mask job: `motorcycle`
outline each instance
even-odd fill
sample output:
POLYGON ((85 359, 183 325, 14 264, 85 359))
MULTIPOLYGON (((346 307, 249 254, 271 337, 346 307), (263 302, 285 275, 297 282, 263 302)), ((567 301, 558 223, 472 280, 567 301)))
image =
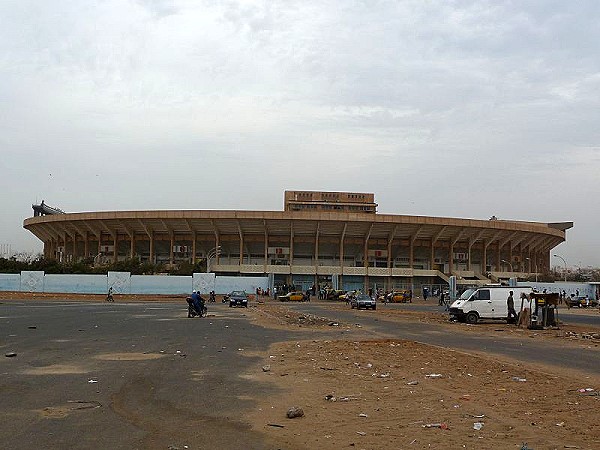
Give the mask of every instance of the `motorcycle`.
POLYGON ((197 310, 194 305, 193 301, 191 297, 187 297, 186 300, 188 304, 188 318, 199 317, 206 317, 207 313, 207 307, 203 305, 201 311, 197 311, 197 310))

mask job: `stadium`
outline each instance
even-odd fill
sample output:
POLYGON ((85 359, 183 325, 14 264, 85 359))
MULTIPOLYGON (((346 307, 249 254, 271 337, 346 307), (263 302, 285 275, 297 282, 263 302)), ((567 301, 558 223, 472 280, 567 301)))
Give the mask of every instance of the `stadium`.
POLYGON ((487 220, 382 214, 378 214, 373 193, 284 191, 284 211, 202 210, 114 211, 68 213, 45 204, 33 205, 34 216, 25 220, 23 226, 44 243, 44 257, 67 263, 93 257, 98 265, 132 258, 172 267, 184 262, 206 261, 207 270, 217 275, 240 276, 268 276, 271 285, 292 284, 301 289, 326 285, 342 289, 364 289, 379 287, 389 290, 399 288, 442 285, 455 275, 458 284, 485 284, 517 277, 524 278, 550 270, 550 250, 566 240, 566 230, 573 226, 572 222, 548 223, 491 219, 487 220))

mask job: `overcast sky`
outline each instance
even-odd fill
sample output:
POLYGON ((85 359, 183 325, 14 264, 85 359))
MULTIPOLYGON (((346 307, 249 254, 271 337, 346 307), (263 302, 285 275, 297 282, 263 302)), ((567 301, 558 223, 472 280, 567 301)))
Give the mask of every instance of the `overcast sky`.
MULTIPOLYGON (((5 0, 0 3, 0 186, 1 197, 0 242, 16 250, 42 250, 41 242, 21 227, 24 219, 33 216, 31 204, 43 200, 68 212, 155 209, 221 209, 282 210, 284 189, 374 192, 381 213, 488 219, 492 215, 505 219, 547 222, 574 221, 566 241, 552 252, 562 255, 570 266, 600 265, 600 3, 596 1, 340 1, 207 1, 187 0, 87 1, 5 0)), ((552 264, 562 266, 562 261, 552 257, 552 264)))

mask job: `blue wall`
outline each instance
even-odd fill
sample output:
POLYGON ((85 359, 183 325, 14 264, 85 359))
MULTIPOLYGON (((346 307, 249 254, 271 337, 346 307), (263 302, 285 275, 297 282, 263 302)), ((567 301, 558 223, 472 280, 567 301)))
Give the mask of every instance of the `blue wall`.
POLYGON ((0 290, 9 291, 20 291, 20 287, 21 279, 20 274, 0 274, 0 290))
POLYGON ((107 285, 107 277, 100 275, 72 274, 73 275, 55 274, 46 274, 44 277, 44 292, 57 293, 63 293, 67 292, 92 294, 99 293, 106 293, 108 288, 107 285))
POLYGON ((114 294, 153 294, 174 295, 189 294, 194 289, 200 290, 205 294, 214 289, 217 294, 224 294, 236 290, 244 290, 251 295, 259 287, 267 290, 269 277, 235 277, 229 276, 217 277, 213 274, 194 274, 194 276, 132 275, 127 272, 110 272, 106 275, 68 274, 47 274, 37 271, 25 271, 20 274, 0 274, 0 292, 5 291, 96 294, 106 294, 109 286, 113 288, 114 294))

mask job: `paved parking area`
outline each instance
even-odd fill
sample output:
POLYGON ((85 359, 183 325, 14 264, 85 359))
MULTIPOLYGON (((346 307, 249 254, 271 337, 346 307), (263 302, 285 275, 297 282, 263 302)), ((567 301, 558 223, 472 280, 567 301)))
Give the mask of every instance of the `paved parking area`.
POLYGON ((37 448, 180 448, 277 448, 249 429, 243 418, 243 412, 256 396, 269 394, 271 388, 243 377, 244 372, 260 370, 259 359, 249 354, 266 350, 271 342, 287 339, 288 333, 256 327, 244 318, 245 310, 210 305, 210 317, 187 319, 185 305, 169 303, 159 304, 39 303, 6 302, 0 305, 0 346, 3 352, 0 361, 0 426, 4 448, 26 449, 37 448), (16 352, 14 357, 3 356, 9 352, 16 352))

